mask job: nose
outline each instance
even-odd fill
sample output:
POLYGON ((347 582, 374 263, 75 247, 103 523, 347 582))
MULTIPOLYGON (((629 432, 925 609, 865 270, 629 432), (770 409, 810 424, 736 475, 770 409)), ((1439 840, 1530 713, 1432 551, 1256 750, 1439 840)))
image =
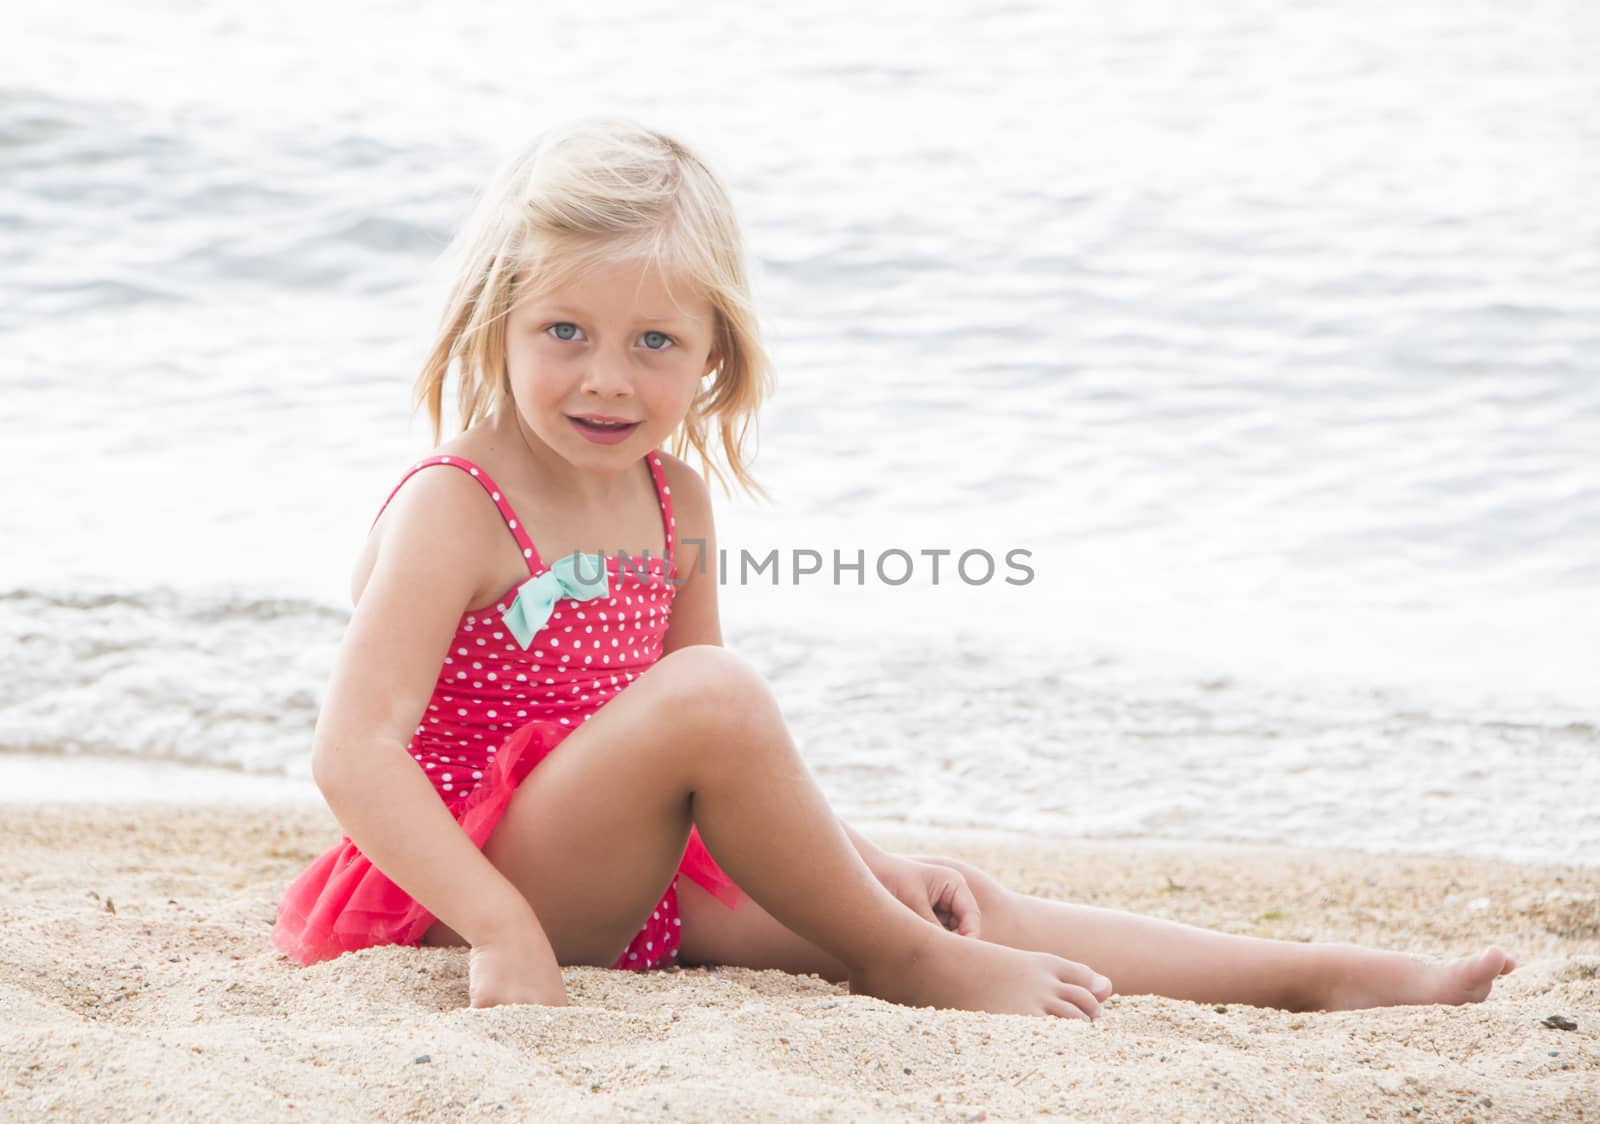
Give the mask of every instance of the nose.
POLYGON ((585 392, 608 398, 625 397, 632 393, 632 377, 627 358, 615 356, 607 349, 596 349, 591 362, 586 365, 581 382, 581 389, 585 392))

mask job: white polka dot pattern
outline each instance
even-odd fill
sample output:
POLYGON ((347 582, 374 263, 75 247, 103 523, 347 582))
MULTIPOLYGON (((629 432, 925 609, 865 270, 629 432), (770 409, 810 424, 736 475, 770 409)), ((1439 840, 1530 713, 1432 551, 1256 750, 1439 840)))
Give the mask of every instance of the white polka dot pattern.
MULTIPOLYGON (((661 505, 666 557, 632 558, 607 557, 610 597, 592 601, 562 599, 526 651, 501 626, 501 614, 509 607, 523 579, 489 605, 463 613, 429 703, 428 720, 419 726, 408 748, 448 807, 460 807, 493 762, 495 750, 524 722, 554 722, 565 735, 592 716, 660 658, 676 589, 666 578, 675 576, 674 513, 659 456, 653 451, 645 457, 661 505)), ((645 971, 674 961, 678 950, 676 881, 616 966, 645 971)), ((400 478, 384 507, 412 474, 433 464, 450 464, 468 471, 495 504, 522 551, 531 577, 548 570, 519 518, 487 473, 459 456, 435 456, 418 461, 400 478)))

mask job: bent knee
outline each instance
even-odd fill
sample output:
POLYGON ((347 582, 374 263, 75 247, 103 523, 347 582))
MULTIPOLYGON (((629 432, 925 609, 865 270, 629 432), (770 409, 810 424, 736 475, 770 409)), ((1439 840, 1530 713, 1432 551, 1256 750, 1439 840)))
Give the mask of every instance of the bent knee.
POLYGON ((769 685, 749 660, 720 646, 707 644, 686 646, 662 657, 651 671, 660 678, 662 687, 672 696, 675 719, 684 718, 706 723, 706 733, 739 734, 749 722, 770 719, 776 712, 775 701, 769 685))

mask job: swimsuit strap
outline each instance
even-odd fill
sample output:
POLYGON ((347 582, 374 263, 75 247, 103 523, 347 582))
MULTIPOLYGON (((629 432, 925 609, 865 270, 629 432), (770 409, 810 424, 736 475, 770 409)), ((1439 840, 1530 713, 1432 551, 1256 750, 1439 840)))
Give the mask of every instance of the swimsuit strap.
MULTIPOLYGON (((373 520, 373 525, 408 478, 420 469, 439 464, 447 464, 461 469, 476 479, 495 504, 522 551, 531 576, 546 568, 525 528, 498 486, 486 472, 465 458, 455 455, 442 455, 425 458, 410 467, 391 491, 373 520)), ((669 487, 657 451, 651 450, 645 458, 657 492, 665 538, 664 570, 668 576, 672 576, 675 553, 675 521, 669 487)))
POLYGON ((663 567, 666 576, 671 577, 673 573, 675 522, 670 494, 670 488, 667 484, 664 469, 661 464, 658 451, 652 450, 645 455, 656 487, 662 513, 662 518, 665 535, 665 546, 666 554, 663 567))
POLYGON ((407 479, 421 469, 438 464, 452 465, 465 471, 478 482, 493 501, 521 549, 531 575, 544 567, 539 555, 521 522, 499 488, 486 472, 465 458, 455 455, 441 455, 425 458, 410 467, 391 491, 373 520, 374 524, 407 479))

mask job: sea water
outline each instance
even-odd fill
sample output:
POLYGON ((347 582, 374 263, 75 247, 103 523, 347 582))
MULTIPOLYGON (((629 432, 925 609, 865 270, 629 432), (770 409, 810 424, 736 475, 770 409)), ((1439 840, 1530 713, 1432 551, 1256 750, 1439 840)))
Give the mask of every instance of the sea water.
POLYGON ((8 63, 0 91, 0 751, 13 800, 94 793, 95 760, 151 764, 135 794, 178 793, 186 765, 261 779, 254 791, 316 796, 306 777, 312 727, 348 612, 351 566, 382 497, 431 442, 408 394, 440 307, 439 253, 499 156, 521 136, 578 113, 621 113, 682 135, 724 174, 745 226, 779 392, 762 419, 756 471, 773 503, 717 495, 725 640, 767 674, 816 779, 844 818, 1180 841, 1244 841, 1596 862, 1600 842, 1600 215, 1586 197, 1600 171, 1600 18, 1578 4, 977 4, 808 4, 805 10, 639 3, 566 10, 517 3, 53 7, 27 0, 0 16, 8 63), (782 568, 742 577, 740 551, 782 568))

